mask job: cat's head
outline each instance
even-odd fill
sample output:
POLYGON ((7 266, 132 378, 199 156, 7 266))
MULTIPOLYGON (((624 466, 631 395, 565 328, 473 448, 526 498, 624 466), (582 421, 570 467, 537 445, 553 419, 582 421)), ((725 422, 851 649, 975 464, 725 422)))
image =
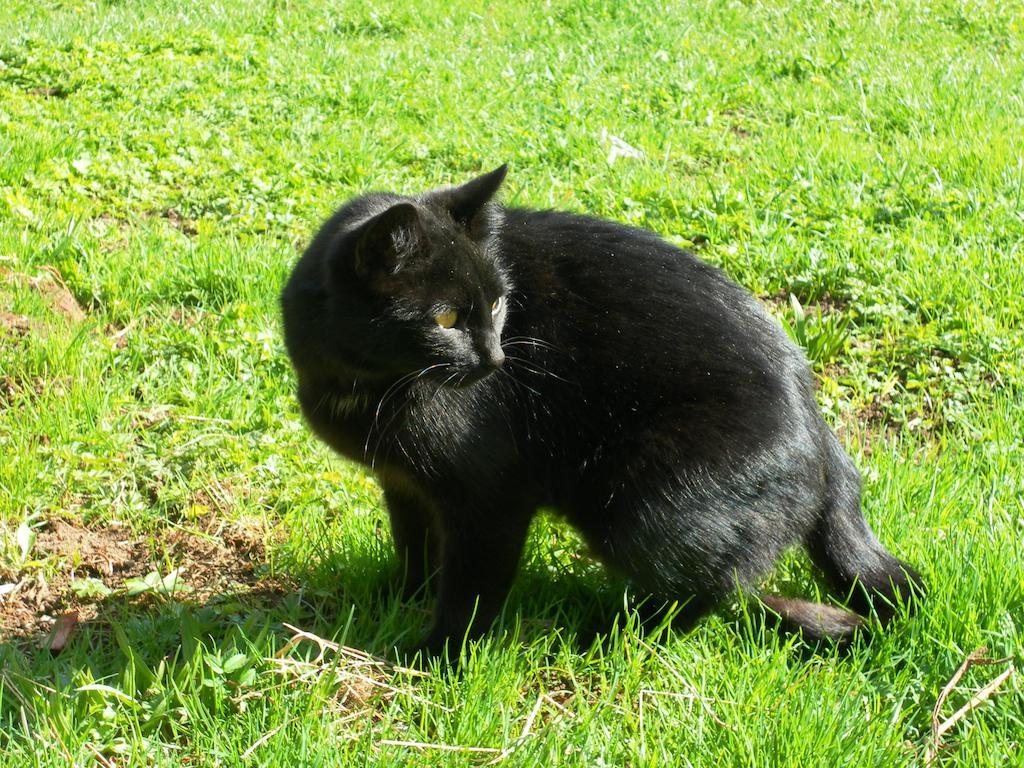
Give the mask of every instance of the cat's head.
POLYGON ((507 171, 504 165, 461 186, 441 189, 413 197, 379 193, 361 197, 344 206, 328 221, 306 253, 316 261, 316 270, 303 280, 319 282, 315 311, 303 298, 303 291, 286 288, 283 303, 289 347, 294 359, 297 346, 309 352, 307 340, 297 341, 296 334, 313 335, 320 366, 357 378, 393 378, 414 373, 455 386, 470 385, 498 369, 505 362, 500 339, 507 312, 507 296, 511 287, 491 235, 500 224, 500 209, 491 202, 507 171))

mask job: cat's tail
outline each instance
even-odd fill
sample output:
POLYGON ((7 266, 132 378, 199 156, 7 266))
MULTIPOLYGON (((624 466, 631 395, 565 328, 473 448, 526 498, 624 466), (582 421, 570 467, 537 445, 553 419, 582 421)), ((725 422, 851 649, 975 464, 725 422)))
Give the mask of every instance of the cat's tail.
POLYGON ((800 633, 805 640, 814 641, 828 640, 843 644, 851 640, 856 631, 864 625, 864 619, 849 610, 796 598, 789 598, 772 595, 760 595, 759 600, 778 616, 781 624, 787 631, 800 633))
MULTIPOLYGON (((879 541, 865 520, 860 507, 860 474, 833 434, 829 433, 829 497, 820 517, 807 540, 808 549, 813 560, 840 593, 848 598, 850 608, 863 617, 873 612, 883 624, 889 621, 899 608, 912 608, 924 592, 920 576, 911 566, 891 555, 879 541)), ((862 621, 851 613, 852 619, 839 617, 833 608, 823 609, 813 607, 785 606, 774 608, 785 619, 800 623, 800 619, 808 619, 811 625, 835 632, 827 632, 828 636, 850 634, 862 621), (844 630, 855 618, 856 625, 844 630)))
POLYGON ((846 642, 865 624, 864 617, 873 613, 885 625, 899 609, 913 609, 924 594, 922 579, 912 567, 890 554, 879 541, 865 520, 860 508, 860 475, 834 435, 829 432, 828 461, 829 494, 826 503, 806 542, 813 561, 823 572, 840 595, 848 599, 849 610, 798 599, 761 595, 760 600, 779 617, 785 628, 800 631, 807 639, 846 642))

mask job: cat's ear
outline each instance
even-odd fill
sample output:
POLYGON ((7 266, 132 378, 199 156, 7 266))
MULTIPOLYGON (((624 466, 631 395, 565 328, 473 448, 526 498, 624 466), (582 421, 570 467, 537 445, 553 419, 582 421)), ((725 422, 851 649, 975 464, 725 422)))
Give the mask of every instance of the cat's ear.
POLYGON ((449 189, 444 192, 443 202, 456 222, 470 229, 487 205, 494 196, 501 185, 508 171, 507 163, 460 186, 449 189))
POLYGON ((394 205, 362 225, 357 233, 353 256, 353 268, 358 277, 365 278, 391 276, 398 272, 404 262, 422 248, 425 239, 418 212, 412 203, 402 202, 394 205))

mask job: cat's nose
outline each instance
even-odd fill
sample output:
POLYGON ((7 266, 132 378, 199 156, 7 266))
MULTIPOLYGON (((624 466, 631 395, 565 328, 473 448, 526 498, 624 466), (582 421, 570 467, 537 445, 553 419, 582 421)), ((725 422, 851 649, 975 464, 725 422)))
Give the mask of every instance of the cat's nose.
POLYGON ((490 369, 495 370, 501 367, 505 360, 505 355, 499 346, 487 351, 487 353, 482 357, 482 361, 485 366, 490 369))
POLYGON ((502 349, 499 336, 492 331, 478 339, 477 349, 480 360, 480 366, 490 371, 496 370, 502 366, 505 360, 505 355, 502 349))

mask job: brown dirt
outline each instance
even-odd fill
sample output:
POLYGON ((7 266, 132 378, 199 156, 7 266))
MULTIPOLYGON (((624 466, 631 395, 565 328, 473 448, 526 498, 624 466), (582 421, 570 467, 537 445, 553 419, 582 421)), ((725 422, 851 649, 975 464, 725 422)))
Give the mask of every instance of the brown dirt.
POLYGON ((866 426, 869 431, 877 432, 886 431, 892 431, 892 427, 886 423, 886 403, 891 401, 891 397, 887 395, 884 399, 877 395, 856 414, 858 423, 866 426))
POLYGON ((81 621, 96 621, 108 608, 154 599, 146 594, 130 598, 122 594, 125 580, 144 576, 155 569, 163 575, 178 567, 183 590, 174 596, 174 600, 203 601, 218 593, 245 591, 272 586, 261 581, 255 570, 265 559, 264 530, 220 524, 210 518, 194 529, 168 528, 144 538, 133 535, 129 529, 117 526, 87 527, 56 518, 38 531, 32 557, 48 565, 18 579, 0 571, 0 583, 16 583, 14 590, 0 596, 0 639, 42 639, 52 630, 55 616, 77 609, 81 621), (115 592, 105 599, 79 598, 70 588, 74 580, 91 577, 98 579, 115 592))
POLYGON ((6 282, 22 286, 28 286, 36 290, 42 297, 52 311, 74 322, 79 322, 85 319, 86 314, 74 296, 67 287, 57 269, 51 266, 43 266, 38 275, 34 277, 6 269, 0 269, 0 275, 6 282))
POLYGON ((74 296, 66 286, 59 272, 54 267, 45 267, 42 276, 29 279, 29 284, 39 292, 47 302, 53 311, 75 322, 83 321, 86 317, 85 313, 74 296))
POLYGON ((28 378, 15 375, 7 375, 0 378, 0 403, 6 408, 19 394, 32 393, 37 396, 41 395, 48 390, 55 391, 66 391, 72 384, 70 377, 65 376, 48 379, 41 377, 34 377, 28 378))
POLYGON ((208 319, 208 314, 202 309, 190 307, 186 308, 177 307, 170 314, 170 319, 174 322, 184 326, 188 328, 192 328, 208 319))
MULTIPOLYGON (((897 427, 888 421, 888 409, 892 401, 892 392, 882 395, 876 394, 871 401, 849 413, 844 413, 835 427, 837 434, 868 432, 877 435, 884 434, 893 434, 897 427)), ((819 313, 823 316, 830 313, 846 311, 848 304, 844 301, 828 295, 824 295, 814 302, 802 303, 805 312, 809 314, 819 313)), ((773 295, 760 297, 774 315, 781 315, 788 309, 790 302, 788 290, 782 290, 773 295)), ((828 363, 821 375, 836 381, 846 375, 847 370, 842 361, 828 363)), ((816 389, 821 385, 816 375, 814 381, 816 389)), ((859 342, 854 338, 851 343, 856 346, 859 342)), ((870 452, 869 444, 864 450, 870 452)))
POLYGON ((4 376, 0 378, 0 403, 6 407, 18 392, 18 388, 16 380, 10 376, 4 376))
POLYGON ((55 87, 37 87, 29 89, 27 93, 34 95, 43 96, 49 98, 65 99, 69 95, 69 91, 62 86, 57 86, 55 87))
POLYGON ((125 536, 128 532, 118 528, 90 529, 77 526, 59 519, 51 521, 47 528, 37 533, 36 552, 45 556, 55 556, 70 563, 72 575, 103 577, 123 574, 132 569, 132 565, 144 558, 137 544, 125 536))
POLYGON ((741 138, 747 138, 752 135, 751 131, 748 127, 751 122, 751 118, 746 110, 735 108, 728 108, 722 111, 721 115, 724 120, 727 127, 733 134, 741 138))
POLYGON ((171 418, 173 410, 170 406, 161 404, 138 412, 134 416, 132 420, 132 427, 136 432, 149 430, 155 426, 164 422, 171 418))
POLYGON ((91 233, 97 238, 99 251, 105 254, 128 249, 130 242, 130 236, 133 230, 132 223, 123 218, 105 212, 88 220, 86 225, 91 233))
POLYGON ((865 456, 870 456, 874 449, 874 439, 885 436, 891 436, 897 433, 897 428, 888 421, 885 400, 876 395, 871 401, 851 412, 841 415, 835 427, 836 434, 845 440, 852 435, 861 435, 861 449, 865 456))
POLYGON ((4 311, 0 311, 0 330, 19 336, 23 336, 33 334, 40 334, 45 332, 41 323, 27 316, 4 311))
MULTIPOLYGON (((845 312, 850 303, 844 299, 825 293, 813 301, 806 301, 797 296, 806 314, 820 313, 822 316, 837 312, 845 312)), ((769 296, 760 296, 761 300, 777 312, 785 312, 790 306, 790 294, 795 292, 786 287, 769 296)))
POLYGON ((191 237, 196 235, 198 231, 194 221, 183 216, 180 212, 173 208, 169 208, 162 212, 162 216, 174 227, 187 236, 191 237))

